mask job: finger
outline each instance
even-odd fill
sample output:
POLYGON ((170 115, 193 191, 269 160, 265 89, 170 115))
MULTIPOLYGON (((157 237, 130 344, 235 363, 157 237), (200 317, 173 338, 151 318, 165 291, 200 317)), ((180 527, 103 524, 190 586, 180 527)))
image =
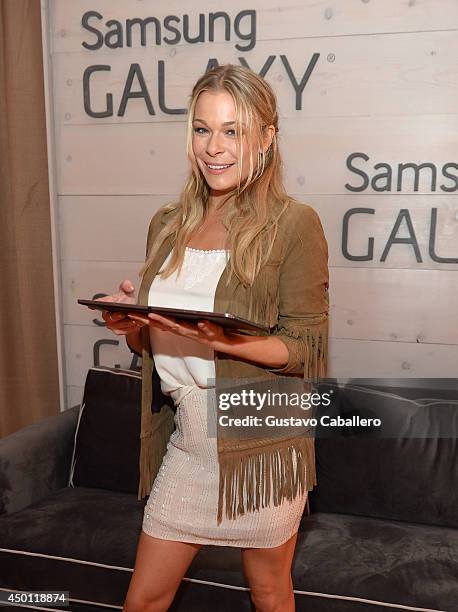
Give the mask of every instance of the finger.
POLYGON ((126 319, 126 321, 122 321, 118 323, 111 324, 107 324, 107 328, 114 332, 114 333, 121 332, 125 334, 133 333, 135 331, 141 328, 142 324, 131 321, 126 319))
POLYGON ((149 320, 155 323, 160 323, 165 329, 174 330, 178 330, 180 326, 173 317, 164 317, 155 313, 151 312, 148 316, 149 320))
POLYGON ((95 299, 95 301, 108 302, 119 302, 120 300, 121 295, 119 294, 115 294, 111 295, 108 295, 101 297, 95 299))
POLYGON ((119 312, 111 312, 110 315, 110 321, 114 323, 115 322, 122 321, 122 320, 127 318, 125 313, 119 312))
POLYGON ((124 313, 108 311, 106 311, 108 310, 102 311, 102 317, 105 321, 106 323, 113 324, 118 322, 126 318, 126 316, 124 313))
POLYGON ((121 312, 112 312, 111 315, 111 319, 114 321, 120 321, 123 319, 127 318, 126 314, 121 312))
POLYGON ((177 323, 175 319, 176 318, 163 316, 156 313, 149 313, 148 318, 152 319, 153 321, 157 321, 162 323, 165 325, 176 325, 177 323))
POLYGON ((147 316, 143 316, 136 313, 134 314, 129 314, 128 312, 127 317, 133 321, 135 321, 144 325, 145 325, 149 324, 150 320, 147 316))
POLYGON ((199 321, 197 325, 198 325, 198 328, 208 335, 215 335, 218 331, 218 326, 206 320, 202 321, 199 321))
POLYGON ((168 329, 171 331, 190 338, 198 340, 202 337, 200 327, 196 323, 192 322, 188 322, 183 320, 179 320, 179 322, 174 324, 169 324, 168 329))
POLYGON ((135 326, 143 325, 145 323, 138 321, 136 321, 127 317, 126 317, 122 320, 116 321, 111 324, 115 327, 122 328, 132 328, 135 326))
POLYGON ((134 286, 130 280, 127 279, 123 281, 122 282, 119 287, 120 291, 129 294, 133 293, 135 290, 134 286))

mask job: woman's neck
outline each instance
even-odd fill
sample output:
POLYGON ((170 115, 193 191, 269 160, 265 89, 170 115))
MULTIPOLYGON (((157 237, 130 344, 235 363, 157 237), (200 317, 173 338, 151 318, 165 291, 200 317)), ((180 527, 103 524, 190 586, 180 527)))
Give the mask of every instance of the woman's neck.
POLYGON ((223 209, 227 210, 228 205, 233 201, 233 197, 227 200, 227 194, 223 193, 219 194, 211 194, 208 200, 208 210, 210 214, 218 214, 222 213, 223 209))

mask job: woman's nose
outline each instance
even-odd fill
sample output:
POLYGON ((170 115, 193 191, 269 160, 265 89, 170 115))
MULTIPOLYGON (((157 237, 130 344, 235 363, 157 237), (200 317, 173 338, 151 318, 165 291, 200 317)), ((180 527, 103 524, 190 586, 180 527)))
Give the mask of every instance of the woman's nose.
POLYGON ((214 133, 209 137, 207 144, 207 153, 212 156, 216 155, 218 153, 222 152, 224 149, 222 144, 219 138, 218 134, 214 133))

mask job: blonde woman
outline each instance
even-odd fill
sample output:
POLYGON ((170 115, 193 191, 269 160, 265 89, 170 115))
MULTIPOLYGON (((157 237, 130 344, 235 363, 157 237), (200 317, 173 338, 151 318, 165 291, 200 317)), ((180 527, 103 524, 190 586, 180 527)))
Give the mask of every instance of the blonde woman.
MULTIPOLYGON (((299 524, 309 492, 316 483, 313 438, 303 436, 229 441, 221 436, 216 417, 215 387, 220 380, 286 375, 316 379, 326 375, 328 295, 327 245, 317 213, 309 206, 293 200, 284 190, 278 138, 278 119, 275 96, 269 84, 247 68, 225 64, 207 72, 194 85, 189 106, 186 149, 192 168, 178 202, 163 207, 152 217, 138 302, 153 305, 230 312, 271 327, 272 333, 263 336, 230 332, 204 319, 196 325, 153 314, 145 316, 102 313, 109 329, 125 336, 130 349, 142 356, 142 440, 139 499, 148 494, 133 575, 124 606, 124 612, 164 611, 169 608, 182 579, 198 550, 206 544, 239 547, 253 603, 259 612, 295 610, 291 568, 299 524), (162 392, 173 400, 175 410, 155 404, 152 389, 154 376, 159 377, 162 392), (211 425, 219 431, 215 439, 209 433, 211 425)), ((135 302, 133 284, 126 280, 112 299, 135 302)))

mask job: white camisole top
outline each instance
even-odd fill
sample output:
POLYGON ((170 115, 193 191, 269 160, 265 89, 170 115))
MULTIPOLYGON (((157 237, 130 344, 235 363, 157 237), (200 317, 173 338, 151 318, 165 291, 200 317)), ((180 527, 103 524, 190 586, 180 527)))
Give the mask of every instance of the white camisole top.
MULTIPOLYGON (((214 350, 192 339, 150 326, 150 339, 155 366, 160 377, 162 391, 171 397, 176 405, 195 387, 206 388, 215 386, 214 350)), ((179 277, 176 270, 170 277, 163 279, 158 275, 154 278, 149 290, 148 305, 199 310, 213 312, 215 291, 220 277, 226 266, 229 258, 229 250, 205 250, 186 247, 183 264, 179 277)), ((165 267, 173 254, 170 253, 159 271, 165 267)))

